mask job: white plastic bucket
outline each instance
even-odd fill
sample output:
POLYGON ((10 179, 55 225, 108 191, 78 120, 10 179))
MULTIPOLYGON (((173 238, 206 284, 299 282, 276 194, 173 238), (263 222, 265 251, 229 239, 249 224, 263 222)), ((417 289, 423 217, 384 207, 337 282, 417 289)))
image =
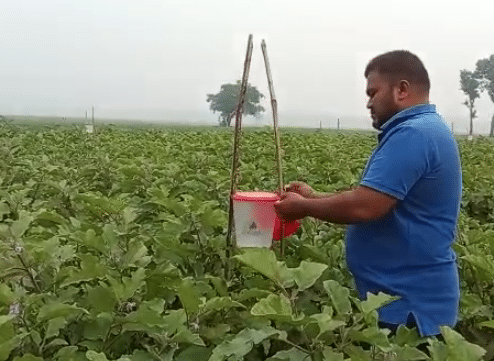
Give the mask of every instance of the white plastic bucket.
POLYGON ((93 125, 89 124, 86 124, 86 133, 93 133, 93 125))
POLYGON ((273 204, 281 198, 277 194, 268 192, 238 192, 233 195, 234 216, 236 240, 238 247, 270 247, 272 243, 273 233, 276 217, 276 213, 273 204))

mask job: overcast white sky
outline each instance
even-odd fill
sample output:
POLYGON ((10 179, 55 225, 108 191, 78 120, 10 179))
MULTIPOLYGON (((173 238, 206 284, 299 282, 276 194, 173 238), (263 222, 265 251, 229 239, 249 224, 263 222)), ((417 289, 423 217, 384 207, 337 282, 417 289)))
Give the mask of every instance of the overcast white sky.
MULTIPOLYGON (((406 49, 415 53, 423 60, 431 78, 431 100, 448 121, 453 121, 457 132, 466 132, 468 109, 461 104, 465 97, 459 88, 459 69, 474 69, 476 61, 494 53, 494 2, 477 0, 463 1, 416 0, 412 1, 380 0, 297 1, 289 0, 117 0, 0 0, 0 114, 83 116, 94 104, 97 117, 116 118, 184 120, 216 122, 217 116, 210 114, 205 94, 218 92, 221 84, 241 79, 248 35, 254 34, 254 46, 250 82, 269 96, 260 42, 266 40, 280 113, 280 125, 317 126, 320 119, 324 126, 334 126, 336 117, 342 118, 342 126, 369 128, 371 123, 366 107, 364 68, 372 57, 391 50, 406 49)), ((479 114, 474 131, 487 133, 494 106, 486 93, 477 101, 479 114)), ((269 104, 265 103, 267 111, 262 122, 271 122, 269 104)))

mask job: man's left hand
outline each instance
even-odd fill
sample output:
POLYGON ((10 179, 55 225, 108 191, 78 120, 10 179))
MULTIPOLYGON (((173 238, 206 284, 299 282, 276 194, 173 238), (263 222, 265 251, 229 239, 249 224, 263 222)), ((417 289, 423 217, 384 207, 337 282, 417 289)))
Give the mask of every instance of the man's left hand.
POLYGON ((306 203, 309 200, 296 193, 290 192, 286 192, 280 201, 279 201, 274 204, 275 210, 279 217, 283 219, 288 221, 297 220, 303 218, 307 216, 306 203))

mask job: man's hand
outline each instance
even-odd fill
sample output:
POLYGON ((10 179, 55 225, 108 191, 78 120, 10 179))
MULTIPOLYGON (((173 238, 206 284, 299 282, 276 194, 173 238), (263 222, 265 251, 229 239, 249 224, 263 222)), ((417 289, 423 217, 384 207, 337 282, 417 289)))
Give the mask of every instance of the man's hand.
POLYGON ((288 186, 284 187, 286 192, 291 192, 296 193, 306 198, 312 198, 312 197, 315 193, 314 189, 304 182, 297 181, 295 182, 291 182, 288 186))
POLYGON ((303 218, 307 216, 306 203, 307 200, 299 194, 292 192, 288 192, 284 194, 282 199, 274 204, 275 210, 279 217, 285 220, 290 221, 297 220, 303 218))

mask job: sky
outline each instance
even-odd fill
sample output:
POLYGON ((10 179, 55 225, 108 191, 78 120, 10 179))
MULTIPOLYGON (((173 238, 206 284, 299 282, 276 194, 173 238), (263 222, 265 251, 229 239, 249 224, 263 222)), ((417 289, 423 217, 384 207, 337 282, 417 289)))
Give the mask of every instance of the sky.
MULTIPOLYGON (((464 1, 416 0, 407 2, 391 0, 317 0, 305 1, 283 0, 83 0, 0 0, 0 114, 81 117, 94 105, 96 119, 103 118, 216 123, 218 114, 211 114, 206 94, 219 92, 221 84, 234 82, 241 78, 249 33, 253 35, 254 45, 249 81, 267 96, 263 101, 266 112, 261 118, 244 117, 245 124, 269 125, 272 121, 261 42, 265 40, 270 61, 281 126, 335 127, 339 117, 343 128, 372 129, 366 103, 364 69, 371 58, 387 51, 405 49, 418 55, 428 70, 431 82, 430 100, 448 122, 453 122, 456 133, 466 133, 469 119, 459 81, 460 69, 474 70, 476 61, 494 54, 493 1, 477 0, 464 1)), ((485 93, 476 103, 478 114, 474 127, 474 133, 488 133, 494 105, 485 93)))

